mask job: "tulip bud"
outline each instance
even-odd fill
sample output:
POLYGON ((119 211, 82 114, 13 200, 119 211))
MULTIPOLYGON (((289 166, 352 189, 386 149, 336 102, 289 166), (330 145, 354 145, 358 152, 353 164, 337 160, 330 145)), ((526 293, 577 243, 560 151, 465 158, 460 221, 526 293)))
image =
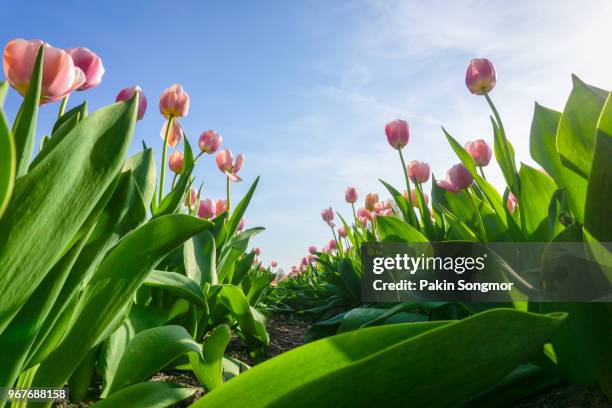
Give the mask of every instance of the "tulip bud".
POLYGON ((303 257, 301 261, 301 265, 303 266, 307 266, 309 263, 309 261, 307 257, 303 257))
POLYGON ((457 164, 452 167, 448 171, 446 175, 446 179, 438 181, 438 186, 450 192, 456 193, 463 189, 467 188, 471 185, 473 181, 473 177, 467 168, 462 164, 457 164))
POLYGON ((338 230, 338 233, 339 237, 344 238, 348 237, 347 236, 347 232, 345 228, 344 227, 340 227, 338 230))
POLYGON ((329 242, 328 246, 330 250, 333 250, 337 248, 337 242, 333 239, 332 238, 329 242))
POLYGON ((276 268, 278 264, 277 261, 273 260, 271 262, 271 266, 272 268, 276 268))
POLYGON ((482 95, 491 91, 495 87, 496 81, 496 72, 491 62, 487 59, 472 59, 468 66, 466 74, 466 85, 472 94, 482 95))
POLYGON ((516 196, 515 196, 511 191, 508 196, 507 205, 508 210, 510 213, 514 213, 515 210, 518 203, 518 200, 516 196))
POLYGON ((365 199, 365 208, 370 211, 374 210, 374 205, 379 201, 379 197, 378 194, 374 193, 368 193, 365 199))
MULTIPOLYGON (((137 120, 141 120, 144 116, 147 106, 147 100, 145 95, 142 90, 139 86, 134 86, 132 87, 124 88, 117 94, 116 98, 116 102, 128 100, 132 98, 135 92, 139 92, 137 120)), ((165 132, 165 128, 161 131, 165 132)))
POLYGON ((484 140, 480 139, 475 141, 466 143, 465 148, 470 154, 473 158, 477 166, 482 167, 487 166, 490 162, 492 155, 492 150, 488 144, 484 140))
POLYGON ((169 158, 169 169, 175 173, 180 173, 182 172, 183 164, 183 153, 178 151, 173 153, 172 153, 169 158))
POLYGON ((360 220, 363 218, 364 218, 367 220, 372 218, 370 211, 365 208, 359 208, 357 211, 357 215, 360 220))
POLYGON ((195 189, 194 188, 190 188, 190 190, 187 195, 185 202, 185 206, 188 208, 192 208, 196 203, 197 197, 197 193, 195 189))
POLYGON ((330 248, 328 246, 324 246, 323 248, 322 246, 321 252, 324 253, 328 253, 330 252, 330 248))
POLYGON ((354 203, 356 202, 358 198, 358 194, 357 190, 353 187, 347 187, 345 191, 345 198, 348 203, 354 203))
POLYGON ((165 89, 160 98, 159 105, 160 111, 163 116, 167 118, 174 117, 182 117, 187 116, 190 103, 190 97, 183 89, 181 85, 177 84, 173 84, 170 88, 165 89))
POLYGON ((76 90, 81 91, 94 87, 100 84, 105 70, 103 66, 102 61, 98 55, 86 48, 72 48, 65 51, 71 55, 75 66, 81 69, 85 76, 85 82, 76 90))
POLYGON ((330 206, 329 208, 323 209, 321 212, 321 216, 323 220, 324 221, 329 224, 331 223, 334 218, 334 213, 332 208, 330 206))
POLYGON ((246 224, 246 218, 242 217, 240 221, 237 228, 237 231, 240 232, 243 230, 246 224))
POLYGON ((228 201, 219 199, 215 201, 215 209, 216 215, 219 215, 224 212, 227 211, 227 202, 228 201))
MULTIPOLYGON (((183 137, 183 130, 178 120, 172 120, 172 124, 168 133, 167 142, 170 147, 175 147, 179 143, 180 143, 183 137)), ((170 120, 166 120, 163 125, 160 134, 163 141, 166 137, 166 131, 169 121, 170 120)))
POLYGON ((391 122, 387 123, 385 127, 385 131, 389 144, 394 148, 399 150, 406 146, 409 140, 409 126, 406 121, 397 119, 391 122))
POLYGON ((407 167, 408 177, 415 183, 422 183, 427 182, 430 176, 430 168, 428 164, 424 162, 420 162, 415 160, 410 163, 407 167))
POLYGON ((205 153, 211 154, 216 152, 220 146, 222 142, 222 138, 219 134, 212 130, 207 130, 200 135, 199 142, 199 146, 201 151, 205 153))
POLYGON ((200 202, 198 210, 198 217, 206 219, 210 219, 215 217, 215 204, 212 199, 208 198, 206 199, 200 200, 200 202))
POLYGON ((316 254, 317 250, 318 249, 314 246, 310 246, 308 249, 309 253, 313 255, 316 254))
POLYGON ((29 88, 31 82, 36 60, 40 47, 44 45, 43 74, 41 89, 40 104, 56 101, 61 99, 82 86, 86 81, 85 75, 81 69, 75 66, 73 59, 66 51, 51 46, 40 40, 33 40, 13 39, 5 46, 3 54, 3 70, 9 84, 23 96, 29 88))

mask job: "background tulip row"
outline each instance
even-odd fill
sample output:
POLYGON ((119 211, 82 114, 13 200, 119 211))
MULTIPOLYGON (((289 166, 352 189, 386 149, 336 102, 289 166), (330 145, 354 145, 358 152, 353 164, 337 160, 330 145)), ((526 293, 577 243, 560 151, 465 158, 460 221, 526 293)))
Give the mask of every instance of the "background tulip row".
MULTIPOLYGON (((490 303, 433 302, 369 303, 361 300, 361 244, 365 242, 442 242, 447 241, 494 242, 585 242, 584 255, 599 262, 602 267, 584 271, 584 279, 600 282, 609 294, 612 254, 598 243, 612 241, 612 161, 612 99, 610 92, 588 85, 573 76, 573 88, 562 113, 535 104, 530 139, 531 156, 542 168, 537 169, 518 162, 499 113, 490 95, 497 82, 493 64, 485 59, 472 59, 466 72, 466 86, 472 94, 483 97, 491 109, 492 144, 482 139, 460 144, 444 127, 441 132, 456 154, 459 162, 450 167, 443 179, 436 178, 422 158, 406 163, 403 151, 409 151, 409 124, 402 119, 390 122, 383 128, 389 145, 398 151, 405 184, 398 188, 380 180, 391 199, 382 201, 378 193, 368 193, 363 199, 363 206, 357 208, 360 197, 356 187, 345 188, 345 199, 349 206, 347 218, 329 207, 321 210, 321 219, 331 228, 330 241, 319 248, 313 245, 269 295, 267 302, 276 303, 278 312, 310 320, 314 323, 308 335, 310 353, 322 353, 332 344, 352 341, 370 349, 349 356, 347 365, 332 369, 318 367, 320 374, 300 383, 299 393, 312 393, 312 401, 324 401, 329 405, 345 403, 345 398, 327 394, 318 385, 337 377, 336 388, 359 382, 360 369, 384 374, 378 382, 372 375, 351 400, 355 404, 374 405, 383 394, 390 405, 447 406, 511 406, 526 396, 569 381, 599 389, 612 400, 612 310, 609 303, 563 303, 539 302, 530 288, 556 284, 546 272, 554 250, 546 250, 527 276, 518 274, 504 262, 498 262, 504 279, 519 284, 521 290, 510 292, 506 302, 490 303), (500 193, 488 182, 485 173, 494 155, 507 187, 500 193), (425 183, 432 179, 431 191, 425 192, 425 183), (396 381, 406 381, 398 389, 396 381)), ((295 351, 281 357, 289 370, 290 362, 308 354, 295 351)), ((285 393, 299 392, 287 383, 285 393)), ((244 386, 256 381, 253 377, 243 379, 244 386)), ((557 262, 572 263, 569 258, 557 262)))

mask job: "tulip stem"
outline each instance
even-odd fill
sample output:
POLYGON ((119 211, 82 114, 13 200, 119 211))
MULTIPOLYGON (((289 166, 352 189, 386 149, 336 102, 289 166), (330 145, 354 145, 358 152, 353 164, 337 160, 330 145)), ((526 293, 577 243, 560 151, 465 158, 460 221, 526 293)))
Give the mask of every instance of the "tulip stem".
POLYGON ((170 188, 174 189, 178 173, 174 173, 173 179, 172 182, 172 187, 170 188))
POLYGON ((162 153, 161 173, 159 194, 158 203, 162 201, 164 189, 165 173, 166 160, 167 152, 168 140, 170 128, 172 127, 174 116, 170 116, 168 119, 164 139, 164 143, 162 153))
POLYGON ((337 251, 341 253, 342 251, 342 245, 339 241, 337 237, 334 229, 331 224, 328 224, 330 227, 331 228, 334 240, 336 243, 336 247, 337 251))
POLYGON ((62 100, 58 113, 58 119, 62 117, 64 115, 68 100, 69 96, 69 94, 62 99, 62 100))
POLYGON ((465 191, 469 198, 472 204, 477 215, 479 226, 481 238, 484 243, 488 242, 485 228, 481 214, 477 206, 472 194, 469 190, 465 189, 467 190, 465 191))
POLYGON ((479 170, 481 175, 484 180, 486 180, 486 175, 485 177, 484 171, 482 166, 479 166, 479 170))
POLYGON ((412 203, 410 183, 408 175, 407 170, 406 164, 401 149, 398 149, 399 154, 405 179, 407 189, 408 201, 409 204, 408 213, 409 222, 414 226, 420 229, 417 223, 415 223, 414 216, 413 203, 412 203))
POLYGON ((228 215, 230 212, 230 178, 228 177, 226 177, 226 190, 227 198, 226 196, 227 205, 227 209, 228 215))
POLYGON ((199 158, 203 155, 204 152, 202 151, 195 157, 194 162, 197 162, 199 158))

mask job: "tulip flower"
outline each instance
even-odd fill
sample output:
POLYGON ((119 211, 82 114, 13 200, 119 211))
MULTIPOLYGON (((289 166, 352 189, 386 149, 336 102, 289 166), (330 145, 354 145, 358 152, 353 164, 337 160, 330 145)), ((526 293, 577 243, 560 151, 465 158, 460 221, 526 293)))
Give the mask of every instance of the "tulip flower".
POLYGON ((337 241, 333 239, 331 241, 330 239, 328 246, 329 250, 332 250, 337 249, 337 241))
POLYGON ((379 197, 378 194, 374 193, 368 193, 365 199, 365 208, 370 211, 374 210, 374 205, 379 201, 379 197))
POLYGON ((415 183, 423 183, 428 181, 430 176, 430 168, 428 164, 424 162, 420 162, 415 160, 410 163, 407 168, 409 178, 415 183))
POLYGON ((314 246, 310 246, 308 249, 309 253, 313 255, 316 254, 317 250, 318 249, 314 246))
POLYGON ((226 200, 224 200, 218 199, 220 200, 215 200, 215 210, 217 215, 227 211, 227 204, 226 200))
POLYGON ((76 90, 81 91, 94 87, 100 84, 102 80, 102 77, 105 71, 101 58, 96 54, 87 48, 80 47, 78 48, 72 48, 65 51, 72 56, 74 65, 82 70, 85 76, 85 82, 76 90))
POLYGON ((182 141, 183 135, 183 129, 178 120, 171 120, 173 121, 166 120, 163 125, 160 134, 161 138, 166 141, 167 145, 174 147, 182 141), (167 128, 170 123, 170 129, 167 128))
POLYGON ((181 85, 177 84, 173 84, 170 88, 165 89, 160 97, 159 106, 161 114, 168 119, 172 117, 182 117, 187 116, 190 103, 190 97, 183 89, 181 85))
POLYGON ((212 130, 207 130, 200 135, 199 142, 199 146, 202 153, 212 154, 216 152, 220 146, 222 142, 222 138, 219 134, 212 130))
POLYGON ((348 187, 346 188, 345 193, 345 198, 347 202, 352 204, 356 202, 358 198, 358 194, 357 190, 353 187, 348 187))
POLYGON ((201 200, 200 201, 200 202, 198 210, 198 217, 206 219, 211 219, 215 217, 216 212, 215 203, 209 198, 201 200))
POLYGON ((240 221, 237 228, 237 231, 240 232, 243 230, 246 224, 246 218, 242 217, 240 221))
POLYGON ((342 238, 346 238, 347 236, 347 232, 345 228, 344 227, 340 227, 338 230, 338 236, 342 238))
POLYGON ((518 203, 518 200, 516 196, 511 192, 510 192, 508 196, 507 205, 508 210, 511 214, 514 213, 518 203))
POLYGON ((466 74, 466 85, 472 94, 481 95, 488 93, 495 87, 496 81, 496 72, 491 62, 487 59, 472 59, 468 66, 466 74))
POLYGON ((182 172, 183 164, 183 153, 178 151, 171 154, 169 159, 169 163, 168 163, 170 170, 177 174, 182 172))
POLYGON ((272 268, 276 268, 278 264, 276 260, 272 260, 270 264, 272 268))
POLYGON ((190 188, 190 190, 187 195, 186 197, 185 204, 186 207, 191 209, 195 204, 197 199, 197 193, 195 189, 194 188, 190 188))
POLYGON ((260 256, 261 252, 261 249, 258 247, 257 246, 254 250, 254 251, 256 255, 256 256, 260 256))
POLYGON ((385 127, 385 132, 389 143, 394 149, 400 150, 408 144, 409 138, 409 127, 406 121, 397 119, 391 122, 387 123, 385 127))
POLYGON ((488 144, 484 140, 481 139, 465 143, 465 148, 470 154, 474 160, 477 166, 482 167, 487 166, 490 162, 492 155, 492 150, 488 144))
POLYGON ((310 263, 315 263, 318 259, 316 255, 308 255, 308 259, 310 263))
POLYGON ((438 186, 450 192, 456 193, 463 189, 467 188, 473 183, 473 178, 471 174, 467 168, 462 164, 456 164, 447 172, 445 180, 438 181, 438 186))
POLYGON ((133 97, 134 93, 139 92, 137 120, 141 120, 144 116, 147 106, 147 100, 142 90, 139 86, 134 86, 132 87, 124 88, 117 94, 116 98, 116 102, 128 100, 133 97))
POLYGON ((81 69, 75 66, 72 57, 64 50, 55 48, 40 40, 33 40, 13 39, 5 46, 3 54, 3 68, 5 76, 10 85, 23 96, 29 88, 31 82, 37 55, 41 46, 44 46, 43 75, 41 89, 40 104, 48 103, 62 99, 73 91, 81 87, 86 81, 85 75, 81 69))
POLYGON ((332 208, 330 206, 329 208, 323 209, 321 212, 321 216, 324 222, 326 222, 329 226, 334 218, 334 213, 332 208))
MULTIPOLYGON (((412 189, 411 194, 411 200, 413 204, 414 207, 418 207, 418 198, 417 191, 412 189)), ((426 205, 430 204, 429 203, 429 198, 427 194, 423 192, 423 197, 426 205)), ((407 200, 408 195, 407 191, 404 191, 404 196, 407 200)))
POLYGON ((243 164, 245 156, 243 154, 239 154, 234 161, 234 159, 231 150, 225 149, 217 153, 216 158, 216 163, 219 169, 227 175, 230 180, 237 182, 243 180, 235 174, 240 170, 243 164))
POLYGON ((307 266, 309 263, 309 259, 307 257, 303 257, 301 261, 301 265, 303 266, 307 266))

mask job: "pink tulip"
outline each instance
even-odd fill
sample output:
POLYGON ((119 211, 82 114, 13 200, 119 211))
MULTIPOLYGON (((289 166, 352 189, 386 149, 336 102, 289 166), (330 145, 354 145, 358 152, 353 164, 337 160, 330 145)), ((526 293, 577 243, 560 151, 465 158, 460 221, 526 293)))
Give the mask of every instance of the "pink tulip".
MULTIPOLYGON (((418 203, 418 198, 417 191, 412 189, 411 194, 411 199, 413 206, 418 208, 419 204, 418 203)), ((429 198, 427 194, 423 192, 423 197, 426 205, 430 204, 429 203, 429 198)), ((404 191, 404 196, 407 200, 408 199, 408 195, 407 191, 404 191)))
POLYGON ((216 215, 219 215, 227 211, 227 202, 228 201, 219 199, 215 201, 215 211, 216 215))
POLYGON ((183 161, 184 157, 182 152, 176 151, 178 152, 175 152, 170 155, 168 164, 170 169, 171 170, 175 173, 181 173, 182 171, 183 165, 183 161))
POLYGON ((360 208, 357 210, 357 214, 358 218, 365 218, 366 220, 370 219, 371 221, 372 217, 371 212, 365 208, 360 208))
POLYGON ((200 135, 199 142, 199 146, 201 151, 205 153, 212 154, 216 152, 220 146, 222 142, 222 138, 219 134, 212 130, 207 130, 200 135))
POLYGON ((329 242, 328 246, 330 250, 333 250, 337 248, 337 242, 333 239, 332 238, 329 242))
POLYGON ((23 96, 28 89, 31 81, 37 55, 41 46, 45 46, 43 64, 43 74, 41 90, 40 104, 56 101, 61 99, 82 86, 86 80, 85 75, 81 69, 75 66, 72 57, 66 51, 51 46, 40 40, 33 40, 13 39, 5 46, 3 54, 3 67, 4 73, 10 85, 23 96))
POLYGON ((102 77, 105 71, 101 58, 96 54, 87 48, 80 47, 78 48, 72 48, 65 51, 71 55, 75 66, 79 68, 84 72, 86 80, 78 89, 80 91, 94 87, 100 84, 102 80, 102 77))
POLYGON ((246 218, 242 217, 240 221, 237 228, 237 231, 240 232, 243 230, 246 224, 246 218))
POLYGON ((313 255, 316 254, 317 250, 318 249, 314 246, 310 246, 308 249, 309 253, 313 255))
POLYGON ((340 227, 338 230, 338 233, 339 237, 344 238, 348 237, 347 236, 347 232, 345 228, 344 227, 340 227))
POLYGON ((356 202, 358 198, 358 194, 357 190, 353 187, 348 187, 346 188, 345 193, 345 198, 348 203, 354 203, 356 202))
POLYGON ((256 255, 256 256, 260 256, 261 252, 261 249, 258 247, 257 246, 254 250, 254 251, 256 255))
POLYGON ((182 117, 187 116, 190 103, 190 97, 183 89, 181 85, 177 84, 173 84, 171 87, 164 90, 160 98, 159 105, 160 111, 163 116, 167 118, 174 117, 182 117))
POLYGON ((508 210, 510 213, 514 213, 518 203, 518 200, 516 196, 511 192, 510 192, 508 196, 507 205, 508 210))
POLYGON ((391 122, 387 123, 385 127, 385 131, 389 144, 394 148, 399 150, 406 146, 409 140, 409 126, 406 121, 397 119, 391 122))
POLYGON ((316 255, 310 255, 309 254, 308 259, 310 263, 315 263, 318 259, 316 255))
POLYGON ((430 176, 430 168, 428 164, 424 162, 420 162, 415 160, 410 163, 407 168, 409 178, 415 183, 423 183, 428 181, 430 176))
POLYGON ((241 168, 243 164, 245 158, 243 154, 239 154, 234 161, 234 159, 231 150, 225 149, 218 152, 216 156, 216 163, 219 169, 223 172, 233 181, 237 182, 243 180, 236 174, 241 168))
POLYGON ((332 224, 331 223, 334 218, 334 213, 332 208, 330 206, 329 208, 323 209, 321 212, 321 216, 323 220, 324 221, 328 224, 332 224))
POLYGON ((487 59, 472 59, 468 66, 466 74, 466 84, 470 92, 477 95, 482 95, 491 91, 495 87, 496 81, 496 72, 491 62, 487 59))
POLYGON ((358 217, 358 218, 361 224, 365 227, 367 227, 369 219, 371 219, 371 215, 368 219, 368 217, 362 217, 358 217))
POLYGON ((467 188, 473 183, 473 178, 471 174, 467 168, 462 164, 456 164, 448 170, 445 180, 438 181, 438 186, 450 192, 456 193, 463 189, 467 188))
MULTIPOLYGON (((142 90, 139 86, 134 86, 132 87, 124 88, 117 94, 116 98, 116 102, 128 100, 132 98, 135 92, 139 92, 138 107, 137 120, 141 120, 144 116, 147 106, 147 100, 142 90)), ((165 129, 162 130, 165 132, 165 129)))
POLYGON ((477 166, 482 167, 487 166, 490 162, 492 155, 492 150, 488 144, 484 140, 480 139, 475 141, 466 143, 465 148, 470 154, 473 158, 477 166))
POLYGON ((330 248, 328 246, 324 246, 323 248, 322 246, 321 252, 324 253, 328 253, 330 252, 330 248))
MULTIPOLYGON (((171 127, 168 134, 167 142, 170 147, 175 147, 179 143, 180 143, 183 137, 183 130, 178 120, 174 119, 171 127)), ((165 140, 167 125, 168 127, 169 120, 166 120, 163 125, 160 134, 162 140, 165 140)))
POLYGON ((304 266, 305 266, 309 264, 309 261, 307 257, 303 257, 301 261, 301 265, 304 266))
POLYGON ((365 208, 370 211, 374 210, 374 205, 379 201, 379 197, 378 194, 374 193, 368 193, 365 199, 365 208))
POLYGON ((272 268, 276 268, 278 264, 276 260, 272 260, 271 262, 271 266, 272 268))
POLYGON ((190 188, 190 190, 187 195, 185 202, 185 206, 189 208, 191 208, 195 205, 197 198, 197 193, 195 189, 194 188, 190 188))
POLYGON ((209 198, 201 200, 200 201, 200 202, 198 210, 198 215, 200 218, 209 219, 214 218, 216 212, 215 203, 209 198))

